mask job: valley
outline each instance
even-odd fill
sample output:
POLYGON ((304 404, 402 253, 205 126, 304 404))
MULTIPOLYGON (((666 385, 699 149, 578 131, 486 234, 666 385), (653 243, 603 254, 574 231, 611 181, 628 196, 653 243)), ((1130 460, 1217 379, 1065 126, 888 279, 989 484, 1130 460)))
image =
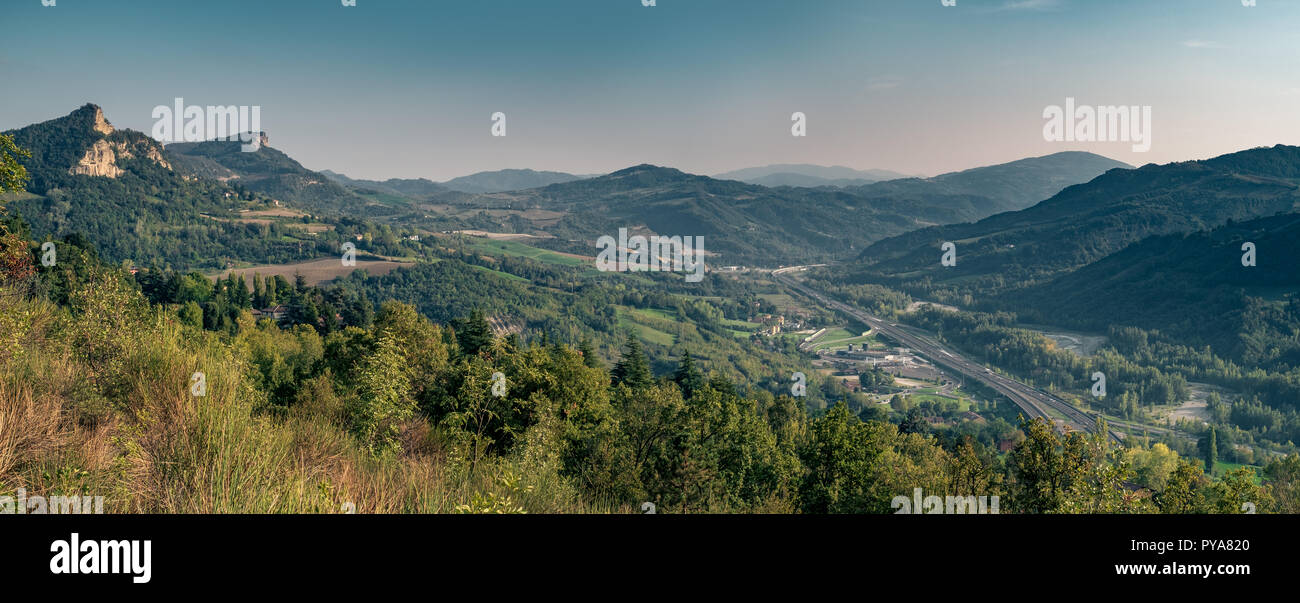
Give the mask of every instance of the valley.
MULTIPOLYGON (((6 196, 14 226, 38 240, 56 241, 70 271, 41 275, 50 291, 76 290, 82 272, 119 265, 150 309, 248 351, 271 415, 292 414, 309 381, 357 400, 356 368, 343 364, 349 344, 372 350, 397 329, 438 330, 407 341, 412 362, 460 361, 431 368, 437 382, 409 374, 420 415, 445 427, 462 418, 444 387, 462 387, 481 363, 553 349, 573 351, 588 370, 608 372, 622 414, 654 387, 667 387, 685 403, 701 392, 752 397, 772 412, 794 405, 802 421, 823 423, 837 417, 893 427, 898 438, 919 435, 944 452, 964 440, 996 463, 1008 463, 1025 437, 1066 438, 1096 432, 1104 419, 1106 446, 1140 456, 1157 444, 1188 458, 1199 457, 1208 432, 1217 434, 1222 451, 1211 468, 1247 466, 1294 452, 1295 409, 1287 406, 1292 349, 1225 348, 1227 339, 1196 337, 1196 320, 1263 326, 1251 334, 1275 343, 1291 319, 1293 281, 1276 257, 1289 257, 1295 218, 1265 215, 1292 209, 1290 175, 1267 180, 1215 173, 1241 163, 1225 157, 1196 166, 1149 166, 1135 170, 1085 153, 1065 153, 927 178, 768 187, 644 164, 593 177, 511 171, 442 184, 422 179, 356 180, 335 172, 313 172, 267 144, 246 154, 221 141, 152 147, 129 131, 112 130, 99 108, 89 105, 69 116, 14 133, 43 159, 30 164, 34 191, 6 196), (1145 200, 1178 170, 1190 171, 1206 199, 1217 198, 1212 183, 1251 188, 1252 209, 1228 212, 1180 195, 1182 221, 1151 229, 1148 236, 1111 232, 1112 217, 1094 211, 1095 233, 1062 229, 1084 199, 1105 199, 1121 215, 1165 211, 1145 200), (703 236, 703 272, 628 271, 632 257, 601 270, 601 240, 703 236), (94 143, 115 136, 157 160, 117 159, 94 175, 70 174, 46 149, 94 143), (1201 268, 1221 256, 1226 265, 1243 236, 1258 244, 1262 262, 1250 281, 1201 268), (1147 300, 1135 284, 1158 263, 1162 270, 1186 270, 1173 300, 1147 300), (939 240, 956 240, 957 266, 939 269, 939 240), (1267 375, 1221 367, 1250 358, 1267 359, 1267 375), (1090 396, 1090 374, 1107 375, 1107 396, 1090 396), (1247 285, 1245 310, 1226 310, 1238 285, 1247 285), (55 131, 80 132, 68 143, 50 144, 55 131), (339 261, 346 244, 357 250, 355 266, 339 261), (1194 299, 1201 308, 1170 311, 1174 301, 1194 299), (1201 283, 1220 288, 1198 299, 1190 292, 1201 283), (791 375, 805 375, 804 389, 791 389, 791 375), (1052 427, 1053 435, 1034 431, 1035 420, 1052 427), (1086 245, 1089 254, 1059 254, 1086 245)), ((645 473, 631 479, 670 498, 678 495, 645 473)), ((399 447, 393 435, 366 436, 370 446, 399 447)), ((514 428, 499 422, 501 443, 514 428)))

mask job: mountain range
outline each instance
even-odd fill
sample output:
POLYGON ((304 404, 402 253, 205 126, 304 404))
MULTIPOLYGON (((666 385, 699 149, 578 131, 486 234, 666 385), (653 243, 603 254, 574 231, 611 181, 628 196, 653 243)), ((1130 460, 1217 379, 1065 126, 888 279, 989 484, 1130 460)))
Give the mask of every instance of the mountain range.
MULTIPOLYGON (((115 258, 151 258, 140 238, 127 233, 124 217, 134 217, 136 232, 210 231, 232 220, 250 228, 249 220, 236 219, 229 192, 248 201, 254 196, 318 215, 372 220, 425 230, 476 229, 535 234, 552 247, 589 255, 596 239, 625 227, 637 232, 706 237, 705 247, 716 264, 776 265, 850 258, 871 243, 931 225, 967 222, 1030 203, 1068 184, 1085 181, 1123 164, 1085 153, 1063 153, 923 179, 911 178, 843 188, 768 187, 689 174, 672 168, 642 165, 591 178, 527 170, 503 170, 437 183, 424 179, 354 180, 335 172, 315 172, 266 143, 254 152, 242 152, 238 141, 160 144, 137 132, 113 129, 97 106, 87 105, 67 116, 15 131, 16 140, 31 151, 32 198, 15 204, 39 231, 57 236, 85 230, 115 258), (490 190, 504 186, 515 190, 479 193, 454 190, 452 185, 465 189, 490 190), (117 188, 115 195, 98 189, 117 188), (515 189, 553 180, 546 185, 515 189)), ((207 250, 195 259, 236 255, 234 248, 251 248, 254 243, 235 244, 236 230, 219 235, 228 248, 207 250)), ((291 236, 279 243, 299 243, 291 236)))
POLYGON ((951 300, 968 295, 981 299, 990 295, 1012 295, 1016 290, 1042 283, 1107 256, 1148 237, 1209 230, 1225 224, 1300 210, 1300 147, 1282 146, 1258 148, 1206 160, 1147 166, 1130 170, 1111 170, 1093 180, 1068 187, 1048 199, 1023 210, 1000 213, 974 223, 933 226, 882 240, 863 250, 853 271, 861 278, 878 280, 923 294, 942 292, 951 300), (941 265, 941 246, 947 241, 955 244, 956 266, 941 265))
POLYGON ((548 235, 567 252, 589 253, 593 241, 622 227, 667 235, 705 236, 717 261, 730 264, 777 265, 851 257, 871 242, 927 226, 977 220, 997 212, 1028 206, 1032 195, 1048 196, 1067 183, 1082 182, 1125 164, 1087 153, 1063 153, 925 179, 904 179, 858 187, 836 188, 769 187, 690 174, 672 168, 649 165, 636 166, 602 176, 526 190, 470 196, 442 196, 434 199, 477 217, 492 211, 495 223, 479 223, 475 228, 548 235))
POLYGON ((808 164, 775 164, 767 166, 741 169, 714 175, 713 178, 723 180, 736 180, 748 183, 774 187, 779 186, 811 187, 824 186, 834 186, 838 187, 860 185, 886 180, 905 178, 909 176, 897 172, 877 169, 859 170, 842 166, 824 166, 808 164))

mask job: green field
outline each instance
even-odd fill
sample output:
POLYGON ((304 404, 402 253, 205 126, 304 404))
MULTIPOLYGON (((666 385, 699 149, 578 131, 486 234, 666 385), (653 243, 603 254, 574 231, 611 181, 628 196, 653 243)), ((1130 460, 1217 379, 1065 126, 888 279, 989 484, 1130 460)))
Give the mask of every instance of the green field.
POLYGON ((617 312, 619 328, 623 330, 631 330, 636 333, 639 338, 646 342, 666 346, 671 346, 675 339, 672 334, 657 329, 647 324, 660 320, 676 320, 664 317, 668 314, 662 310, 652 309, 634 309, 624 306, 617 306, 617 312))
POLYGON ((862 336, 860 331, 857 333, 841 327, 831 329, 817 339, 816 343, 813 345, 812 350, 817 351, 844 348, 849 344, 859 345, 864 343, 871 344, 877 343, 874 336, 862 336))
POLYGON ((528 257, 546 263, 568 266, 589 266, 595 271, 594 265, 590 261, 531 246, 518 241, 512 240, 489 239, 481 237, 469 237, 471 249, 483 253, 491 255, 504 255, 528 257))
POLYGON ((653 319, 666 320, 674 321, 679 320, 675 313, 671 313, 666 310, 655 308, 646 308, 642 309, 630 309, 629 311, 636 315, 653 319))
MULTIPOLYGON (((1262 484, 1261 478, 1263 471, 1263 467, 1255 465, 1249 465, 1238 463, 1232 463, 1216 461, 1212 472, 1212 476, 1218 478, 1223 476, 1226 472, 1236 470, 1245 467, 1252 469, 1255 474, 1255 484, 1262 484)), ((1205 462, 1201 461, 1202 467, 1205 462)))
POLYGON ((743 320, 725 319, 719 321, 725 326, 734 329, 746 329, 755 330, 761 328, 762 324, 743 320))
POLYGON ((486 267, 478 265, 472 265, 474 268, 482 270, 513 281, 520 282, 530 283, 529 279, 524 278, 516 275, 496 270, 486 267))

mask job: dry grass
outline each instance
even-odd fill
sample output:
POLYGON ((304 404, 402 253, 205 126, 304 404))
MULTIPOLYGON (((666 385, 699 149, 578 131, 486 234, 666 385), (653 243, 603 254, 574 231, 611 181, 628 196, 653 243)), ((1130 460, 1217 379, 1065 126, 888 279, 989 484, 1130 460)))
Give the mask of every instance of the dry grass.
MULTIPOLYGON (((47 301, 19 301, 0 308, 11 316, 28 316, 21 333, 12 321, 0 322, 0 340, 21 342, 0 360, 0 496, 25 488, 29 494, 105 496, 104 510, 113 513, 341 513, 354 508, 357 513, 446 513, 466 505, 480 512, 511 510, 560 513, 609 511, 582 503, 567 482, 559 477, 544 448, 553 445, 543 437, 515 458, 491 458, 471 467, 458 460, 448 437, 422 419, 411 420, 402 431, 403 453, 394 457, 370 457, 347 430, 344 402, 327 375, 307 381, 287 414, 262 413, 265 396, 251 385, 250 368, 218 336, 160 320, 141 327, 127 346, 105 347, 117 351, 112 361, 100 365, 71 349, 62 336, 71 315, 53 321, 40 318, 59 314, 47 301), (190 375, 205 372, 206 396, 190 395, 190 375)), ((117 338, 117 331, 105 330, 99 337, 117 338)))

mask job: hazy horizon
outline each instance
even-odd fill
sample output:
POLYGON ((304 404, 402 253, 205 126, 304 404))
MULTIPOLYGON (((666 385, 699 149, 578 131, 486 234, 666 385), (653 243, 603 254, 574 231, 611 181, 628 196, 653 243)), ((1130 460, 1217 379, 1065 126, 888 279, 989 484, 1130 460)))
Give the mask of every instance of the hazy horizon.
POLYGON ((0 18, 10 26, 0 47, 0 76, 24 91, 0 105, 0 131, 59 117, 88 102, 99 104, 115 126, 150 132, 153 108, 182 97, 187 105, 259 105, 270 143, 314 170, 331 170, 357 179, 424 178, 440 182, 479 172, 513 168, 597 175, 648 163, 705 175, 774 164, 836 165, 928 176, 1072 150, 1087 151, 1133 165, 1203 159, 1258 146, 1300 143, 1300 122, 1292 118, 1300 87, 1277 74, 1295 73, 1300 54, 1287 24, 1300 14, 1300 1, 1261 2, 1255 7, 1208 1, 962 0, 948 8, 936 0, 907 3, 830 0, 811 6, 756 0, 743 6, 663 0, 648 8, 638 0, 579 0, 545 3, 500 0, 436 7, 409 0, 361 0, 352 8, 335 1, 261 3, 237 0, 219 5, 141 0, 128 6, 61 0, 51 8, 36 1, 0 6, 0 18), (1070 99, 1082 105, 1151 107, 1151 151, 1135 152, 1125 142, 1053 142, 1043 139, 1044 109, 1070 99), (507 116, 508 136, 493 138, 491 115, 499 110, 507 116), (793 112, 807 114, 807 137, 790 136, 793 112))

